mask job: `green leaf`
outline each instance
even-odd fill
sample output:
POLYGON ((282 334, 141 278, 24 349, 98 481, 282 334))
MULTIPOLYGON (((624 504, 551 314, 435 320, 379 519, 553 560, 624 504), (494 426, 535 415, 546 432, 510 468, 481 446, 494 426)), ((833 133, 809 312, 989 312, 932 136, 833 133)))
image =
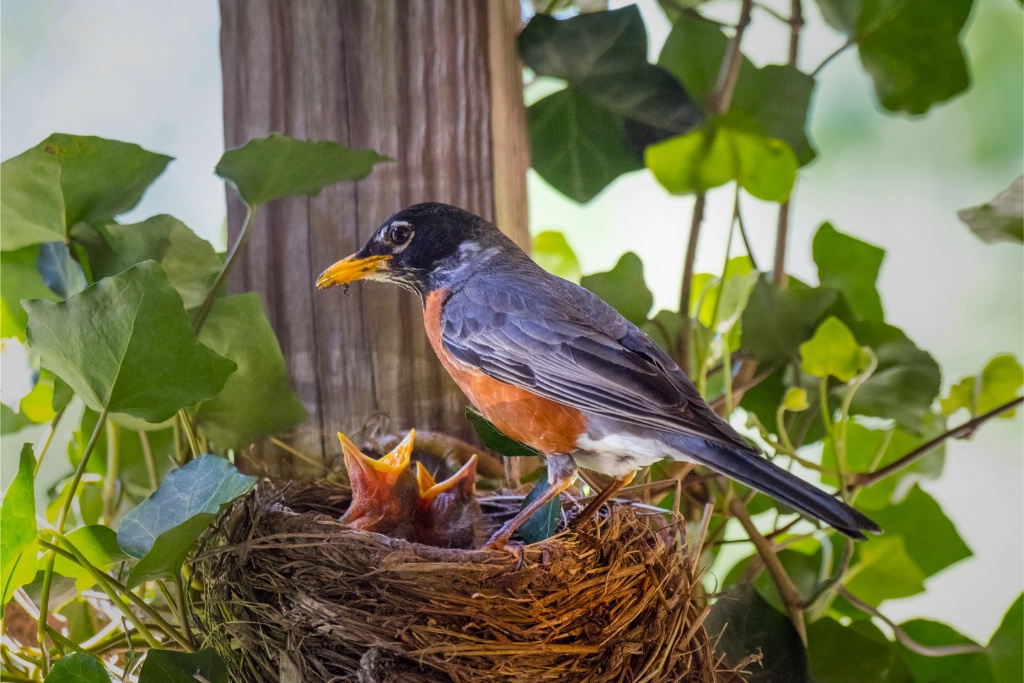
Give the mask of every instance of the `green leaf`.
POLYGON ((27 246, 54 241, 63 241, 65 237, 64 198, 60 185, 61 165, 53 154, 47 154, 40 145, 24 152, 0 164, 0 184, 3 190, 0 200, 0 240, 3 250, 20 250, 27 246))
MULTIPOLYGON (((47 287, 40 274, 37 265, 41 246, 33 245, 16 250, 0 252, 0 338, 15 337, 24 342, 28 316, 21 305, 20 300, 37 298, 55 300, 57 296, 47 287)), ((6 184, 3 193, 7 193, 6 184)))
POLYGON ((1024 243, 1024 175, 1013 182, 1008 189, 995 196, 992 200, 984 204, 964 209, 957 212, 958 217, 982 240, 989 243, 1005 242, 1024 243))
POLYGON ((39 245, 40 252, 37 261, 37 269, 46 286, 61 299, 65 299, 84 290, 88 283, 82 267, 72 256, 67 244, 56 242, 49 242, 39 245))
POLYGON ((959 37, 970 12, 972 0, 947 0, 938 4, 927 0, 901 0, 877 1, 817 0, 824 17, 833 27, 845 33, 857 45, 862 65, 873 81, 876 93, 882 106, 891 111, 901 111, 910 114, 922 114, 935 104, 950 99, 968 88, 970 81, 959 37))
MULTIPOLYGON (((760 277, 760 273, 754 270, 752 263, 747 255, 729 259, 726 264, 722 279, 710 275, 700 295, 697 316, 702 325, 723 334, 727 333, 735 326, 747 304, 750 296, 760 277)), ((701 279, 695 276, 693 289, 696 290, 701 279)))
POLYGON ((812 247, 814 260, 817 266, 820 284, 824 287, 830 287, 841 291, 857 318, 882 321, 884 316, 880 297, 876 288, 876 282, 885 251, 880 248, 839 232, 827 221, 818 230, 814 238, 812 247))
POLYGON ((72 653, 63 656, 54 663, 52 668, 45 679, 45 683, 112 683, 113 679, 99 661, 90 655, 79 653, 72 653))
POLYGON ((18 471, 4 495, 0 509, 0 526, 3 530, 0 541, 0 607, 4 606, 18 588, 31 581, 35 574, 35 556, 27 554, 36 539, 36 510, 33 481, 36 461, 31 444, 27 443, 22 446, 18 471))
POLYGON ((676 311, 661 310, 647 322, 642 325, 643 331, 647 334, 665 351, 672 357, 676 354, 681 333, 684 323, 683 317, 676 311))
POLYGON ((186 309, 197 307, 203 302, 221 268, 221 259, 207 241, 200 238, 181 222, 169 215, 156 215, 138 224, 122 225, 113 223, 74 230, 73 237, 86 251, 93 276, 96 280, 118 274, 143 261, 154 260, 160 264, 171 284, 182 298, 186 309))
MULTIPOLYGON (((119 547, 116 534, 113 529, 102 525, 91 525, 75 529, 67 535, 67 539, 94 566, 105 572, 119 563, 131 559, 119 547)), ((54 564, 54 571, 59 575, 75 579, 77 589, 80 593, 90 588, 96 583, 87 570, 63 556, 57 555, 54 564)), ((40 558, 38 569, 43 569, 46 558, 40 558)))
POLYGON ((868 681, 875 683, 910 683, 909 673, 893 643, 885 638, 873 625, 844 626, 830 618, 822 618, 809 625, 807 631, 810 672, 813 680, 819 683, 862 683, 868 681))
POLYGON ((819 326, 811 339, 800 346, 802 362, 801 367, 805 373, 820 378, 835 377, 844 382, 850 381, 868 366, 870 362, 869 356, 857 342, 850 330, 837 317, 829 317, 819 326))
POLYGON ((752 195, 766 201, 782 202, 787 201, 795 181, 798 166, 793 150, 783 141, 767 136, 756 122, 736 114, 728 114, 712 121, 692 132, 649 146, 645 154, 645 164, 654 174, 659 183, 673 194, 700 193, 734 180, 752 195))
POLYGON ((471 424, 485 446, 496 453, 507 457, 538 456, 543 455, 540 451, 507 437, 494 425, 481 415, 468 407, 465 414, 467 419, 471 424))
MULTIPOLYGON (((913 681, 926 681, 930 683, 995 683, 986 652, 982 652, 940 657, 930 657, 913 652, 898 644, 899 652, 913 675, 913 681)), ((900 625, 910 638, 921 645, 930 646, 959 645, 974 645, 973 641, 945 624, 923 619, 914 619, 900 625)))
POLYGON ((641 259, 632 252, 627 252, 621 257, 611 271, 589 275, 582 277, 580 284, 601 298, 632 323, 639 326, 647 321, 647 316, 653 305, 653 295, 644 281, 643 266, 641 259))
POLYGON ((264 437, 284 432, 305 420, 308 414, 290 386, 287 370, 277 339, 264 312, 259 295, 249 293, 217 299, 199 335, 199 340, 214 351, 235 363, 238 369, 228 379, 220 393, 200 406, 195 415, 197 429, 219 448, 238 450, 264 437))
POLYGON ((566 196, 580 203, 586 203, 622 174, 643 168, 642 158, 627 145, 624 119, 596 104, 574 90, 567 88, 544 98, 529 107, 527 111, 527 123, 530 140, 532 166, 550 185, 566 196))
MULTIPOLYGON (((820 545, 814 555, 787 548, 776 554, 800 595, 812 595, 818 585, 822 554, 820 545)), ((759 568, 752 585, 770 606, 780 612, 785 612, 785 607, 776 585, 768 572, 763 569, 763 564, 757 555, 751 555, 734 566, 722 582, 722 586, 727 587, 740 583, 751 569, 751 564, 756 563, 759 568)), ((763 503, 770 504, 774 502, 768 496, 756 495, 748 509, 751 514, 756 514, 757 506, 763 503)), ((770 508, 766 506, 763 511, 770 508)))
POLYGON ((173 416, 176 411, 211 397, 219 391, 235 368, 235 364, 219 356, 198 342, 181 301, 158 264, 147 261, 119 275, 102 280, 61 304, 37 300, 24 302, 29 313, 28 338, 30 346, 41 354, 44 364, 67 382, 88 406, 98 411, 106 407, 111 412, 121 412, 152 422, 160 422, 173 416))
POLYGON ((290 196, 315 196, 326 186, 345 181, 361 180, 369 175, 375 164, 391 160, 370 149, 352 150, 330 141, 298 140, 273 132, 269 137, 250 140, 244 147, 225 152, 216 166, 215 173, 234 185, 245 202, 251 206, 290 196))
POLYGON ((900 329, 878 321, 861 321, 850 324, 850 328, 859 343, 872 349, 877 361, 877 369, 858 389, 851 404, 851 413, 893 419, 902 427, 914 433, 922 433, 925 420, 941 388, 941 373, 938 365, 931 355, 917 347, 900 329))
POLYGON ((153 649, 148 651, 139 675, 139 683, 195 683, 198 679, 210 683, 227 683, 229 679, 227 669, 221 657, 215 650, 208 648, 192 653, 153 649))
POLYGON ((647 39, 646 30, 638 8, 631 5, 617 10, 583 14, 560 21, 543 14, 535 15, 519 36, 519 50, 525 64, 537 74, 566 80, 574 90, 610 111, 659 131, 679 134, 690 130, 701 118, 700 110, 683 88, 669 73, 647 61, 647 39))
POLYGON ((838 295, 835 291, 817 288, 811 289, 780 289, 771 283, 769 278, 762 276, 751 295, 742 317, 742 348, 763 362, 771 364, 796 359, 800 345, 811 337, 823 313, 835 303, 838 295))
POLYGON ((925 575, 907 552, 904 537, 884 535, 873 539, 868 543, 858 545, 855 558, 846 579, 845 585, 851 593, 872 606, 876 606, 885 600, 906 597, 923 592, 925 575))
POLYGON ((797 387, 789 387, 786 391, 783 401, 783 404, 786 410, 792 412, 800 412, 806 410, 809 406, 806 389, 797 387))
POLYGON ((970 557, 972 553, 938 503, 915 484, 902 502, 872 511, 872 517, 885 532, 884 537, 873 537, 857 546, 860 550, 885 538, 902 537, 907 554, 921 570, 925 577, 929 577, 965 558, 970 557))
MULTIPOLYGON (((801 167, 814 159, 815 153, 806 135, 807 114, 815 82, 812 77, 789 65, 769 65, 758 69, 743 55, 734 93, 729 110, 747 115, 757 122, 769 137, 780 139, 792 148, 801 167)), ((729 40, 717 25, 700 18, 684 14, 675 21, 657 63, 673 74, 693 96, 708 106, 717 81, 721 63, 729 40)))
MULTIPOLYGON (((537 543, 553 536, 556 532, 562 516, 561 500, 557 495, 520 526, 517 532, 520 538, 527 544, 537 543)), ((542 476, 531 491, 522 502, 522 509, 524 509, 551 487, 547 476, 542 476)))
POLYGON ((226 459, 204 454, 180 468, 169 473, 156 491, 145 501, 126 515, 121 522, 117 539, 122 550, 141 561, 130 572, 127 584, 131 588, 156 577, 172 575, 179 571, 192 545, 213 520, 222 508, 247 492, 255 485, 256 477, 243 475, 226 459))
POLYGON ((972 375, 964 378, 958 383, 950 387, 949 393, 946 397, 940 398, 940 405, 943 416, 948 416, 953 414, 958 410, 962 408, 967 410, 970 414, 975 414, 975 387, 977 378, 972 375))
POLYGON ((712 637, 722 634, 715 647, 716 656, 723 657, 726 666, 735 666, 750 655, 763 654, 760 665, 754 664, 746 667, 751 673, 744 679, 751 683, 763 683, 789 681, 802 682, 807 680, 807 656, 798 634, 789 619, 771 607, 751 585, 734 587, 717 599, 706 618, 705 627, 712 637))
POLYGON ((530 254, 534 261, 547 271, 564 279, 578 283, 581 275, 579 262, 575 253, 561 232, 553 231, 544 231, 533 236, 530 254))
MULTIPOLYGON (((982 414, 1012 400, 1018 396, 1021 388, 1024 384, 1024 368, 1011 354, 996 355, 986 365, 982 372, 976 404, 976 413, 982 414)), ((1015 411, 1009 411, 1003 417, 1012 417, 1015 411)))
POLYGON ((1021 680, 1024 675, 1024 595, 1020 595, 1007 611, 1000 625, 990 640, 988 646, 988 654, 995 681, 1014 681, 1021 680))

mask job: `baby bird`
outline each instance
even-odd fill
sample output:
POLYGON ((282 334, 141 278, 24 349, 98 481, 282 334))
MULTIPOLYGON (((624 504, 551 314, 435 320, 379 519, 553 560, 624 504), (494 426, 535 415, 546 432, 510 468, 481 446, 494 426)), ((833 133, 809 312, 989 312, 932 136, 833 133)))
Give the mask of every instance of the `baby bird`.
POLYGON ((419 497, 416 508, 412 539, 417 542, 439 547, 464 549, 475 547, 478 535, 482 527, 482 512, 474 494, 475 486, 477 458, 475 453, 459 471, 447 480, 437 483, 425 467, 417 461, 417 474, 419 497))
POLYGON ((419 485, 410 468, 410 459, 416 430, 411 431, 391 452, 377 460, 364 455, 348 438, 338 432, 352 489, 352 502, 340 521, 354 528, 383 534, 398 538, 409 538, 413 532, 413 522, 420 496, 419 485))

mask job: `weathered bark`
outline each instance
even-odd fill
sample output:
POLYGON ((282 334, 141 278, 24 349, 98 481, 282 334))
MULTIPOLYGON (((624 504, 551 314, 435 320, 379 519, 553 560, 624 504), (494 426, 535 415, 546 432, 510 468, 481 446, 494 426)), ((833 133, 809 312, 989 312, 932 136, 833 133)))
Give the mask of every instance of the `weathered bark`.
MULTIPOLYGON (((298 138, 329 139, 354 148, 370 147, 395 159, 377 167, 367 180, 328 187, 318 197, 278 201, 260 210, 247 248, 231 277, 231 289, 259 291, 281 343, 294 387, 310 413, 310 420, 289 439, 297 449, 317 457, 339 452, 335 431, 357 432, 371 415, 385 414, 394 430, 415 427, 471 436, 463 414, 466 401, 436 360, 423 333, 419 301, 410 293, 380 284, 354 285, 349 296, 313 290, 315 276, 337 259, 356 251, 386 216, 413 203, 431 200, 455 204, 491 219, 521 244, 527 242, 525 173, 528 162, 521 94, 521 69, 514 52, 514 34, 518 27, 518 2, 506 0, 221 0, 225 135, 228 150, 276 130, 298 138)), ((279 450, 261 449, 268 473, 294 475, 297 463, 279 450)), ((228 190, 228 236, 235 237, 243 219, 243 206, 228 190)))

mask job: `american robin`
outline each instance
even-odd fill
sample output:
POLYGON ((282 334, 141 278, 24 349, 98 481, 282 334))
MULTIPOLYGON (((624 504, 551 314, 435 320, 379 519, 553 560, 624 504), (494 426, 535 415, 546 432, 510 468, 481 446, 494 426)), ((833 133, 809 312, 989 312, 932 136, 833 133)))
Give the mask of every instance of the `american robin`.
POLYGON ((409 464, 416 431, 412 431, 389 453, 377 460, 366 456, 348 439, 342 434, 338 433, 352 489, 352 501, 340 521, 354 528, 397 537, 406 537, 413 532, 413 517, 419 498, 419 484, 409 464))
POLYGON ((473 455, 457 473, 448 479, 437 484, 423 463, 416 462, 419 488, 419 498, 415 513, 412 540, 437 547, 458 548, 472 548, 476 543, 477 532, 482 528, 482 512, 475 496, 475 487, 477 456, 473 455))
POLYGON ((696 462, 770 496, 805 515, 819 519, 852 538, 864 539, 863 530, 880 532, 876 524, 856 510, 772 463, 710 408, 678 366, 646 334, 589 291, 544 271, 491 223, 462 209, 439 203, 421 203, 399 212, 384 221, 361 250, 326 269, 316 281, 320 289, 363 279, 391 282, 420 295, 427 335, 442 364, 478 410, 505 434, 546 454, 550 487, 491 537, 490 547, 505 547, 515 530, 540 508, 571 485, 580 466, 615 478, 576 519, 586 519, 617 491, 631 481, 637 469, 665 458, 696 462))

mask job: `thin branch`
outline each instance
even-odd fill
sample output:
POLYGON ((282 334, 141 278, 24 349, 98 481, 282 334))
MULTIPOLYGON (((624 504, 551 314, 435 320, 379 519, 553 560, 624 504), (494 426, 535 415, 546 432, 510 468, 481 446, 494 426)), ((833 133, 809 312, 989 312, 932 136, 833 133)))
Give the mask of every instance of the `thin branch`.
POLYGON ((682 285, 680 295, 679 312, 684 321, 680 334, 677 351, 677 359, 682 370, 688 375, 690 374, 690 342, 691 332, 690 303, 696 254, 700 230, 703 220, 706 201, 705 193, 699 193, 696 197, 691 220, 690 233, 684 264, 682 285))
POLYGON ((968 644, 937 646, 929 646, 923 645, 912 639, 901 627, 871 605, 864 602, 849 592, 845 586, 839 586, 838 593, 853 606, 865 613, 878 618, 891 628, 898 641, 906 648, 920 655, 930 657, 941 657, 982 652, 986 649, 978 644, 968 644))
POLYGON ((745 224, 743 220, 739 199, 739 194, 737 193, 734 210, 736 215, 737 223, 739 231, 752 266, 754 270, 760 270, 757 263, 748 235, 745 228, 745 224))
POLYGON ((788 277, 785 267, 785 259, 788 246, 788 234, 790 210, 790 201, 788 200, 780 205, 777 220, 775 250, 773 264, 773 283, 780 289, 788 289, 788 277))
POLYGON ((807 642, 806 628, 803 610, 804 600, 796 588, 776 554, 773 545, 757 529, 752 520, 745 504, 735 497, 730 503, 729 508, 732 513, 740 522, 746 531, 750 539, 773 579, 791 620, 803 643, 807 642))
POLYGON ((247 205, 246 215, 239 234, 214 283, 197 313, 193 321, 193 327, 198 332, 202 327, 216 300, 218 294, 238 256, 245 244, 250 233, 256 211, 255 207, 247 205))
POLYGON ((791 15, 788 21, 790 28, 790 34, 788 58, 789 65, 796 66, 798 57, 800 34, 805 23, 803 17, 801 0, 791 0, 791 15))
POLYGON ((44 458, 49 449, 57 427, 66 410, 67 404, 56 413, 47 430, 45 439, 41 450, 38 455, 35 468, 33 473, 33 477, 37 476, 44 458))
POLYGON ((811 78, 817 78, 820 72, 834 59, 856 43, 851 37, 850 39, 830 54, 815 68, 811 74, 811 78))
POLYGON ((746 29, 750 22, 750 17, 753 4, 752 0, 743 0, 735 32, 730 42, 719 71, 714 94, 711 99, 711 110, 717 114, 722 114, 728 111, 737 84, 743 57, 740 51, 741 43, 746 29))
POLYGON ((892 463, 872 472, 864 473, 856 473, 852 478, 850 489, 865 488, 870 486, 917 461, 950 438, 964 438, 970 435, 987 421, 1019 406, 1024 400, 1023 396, 1018 397, 939 435, 892 463))

